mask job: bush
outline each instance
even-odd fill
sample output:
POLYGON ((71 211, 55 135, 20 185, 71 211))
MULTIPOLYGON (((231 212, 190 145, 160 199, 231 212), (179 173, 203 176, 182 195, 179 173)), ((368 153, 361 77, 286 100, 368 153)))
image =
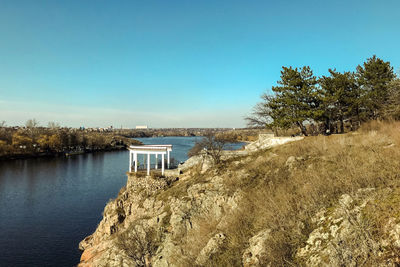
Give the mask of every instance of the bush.
POLYGON ((216 134, 210 131, 211 132, 207 132, 201 141, 195 143, 194 147, 187 153, 189 157, 202 154, 203 153, 211 157, 215 164, 220 164, 221 160, 222 153, 227 144, 232 142, 236 142, 237 139, 235 135, 216 134))
POLYGON ((155 253, 161 241, 161 235, 157 231, 152 228, 145 228, 139 225, 131 225, 128 229, 119 235, 117 241, 117 246, 124 250, 128 257, 132 259, 137 266, 151 266, 151 258, 155 253))

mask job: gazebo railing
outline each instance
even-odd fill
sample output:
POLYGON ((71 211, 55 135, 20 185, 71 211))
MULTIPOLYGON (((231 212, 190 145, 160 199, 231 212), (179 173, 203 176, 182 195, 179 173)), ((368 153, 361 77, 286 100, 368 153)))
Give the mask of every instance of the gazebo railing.
MULTIPOLYGON (((173 159, 170 163, 169 169, 177 169, 179 163, 177 161, 173 161, 173 159)), ((147 168, 147 163, 139 163, 137 167, 138 170, 146 170, 147 168)), ((153 170, 156 169, 156 165, 155 163, 151 163, 149 168, 153 170)), ((160 161, 157 166, 157 169, 160 170, 161 170, 162 164, 161 166, 161 161, 160 161)), ((167 163, 165 161, 165 169, 168 169, 167 167, 167 163)), ((132 171, 134 168, 134 163, 132 166, 132 171)))

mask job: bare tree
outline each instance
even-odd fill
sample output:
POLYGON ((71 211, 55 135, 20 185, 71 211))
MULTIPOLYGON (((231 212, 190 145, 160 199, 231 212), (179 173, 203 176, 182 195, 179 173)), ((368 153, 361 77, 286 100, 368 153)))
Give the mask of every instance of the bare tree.
POLYGON ((60 124, 56 122, 48 122, 48 128, 52 129, 56 129, 60 128, 60 124))
POLYGON ((34 117, 33 119, 29 119, 25 124, 26 127, 29 128, 36 128, 39 124, 39 123, 34 117))
POLYGON ((28 134, 30 138, 31 138, 33 143, 35 143, 40 134, 40 129, 38 128, 39 124, 39 123, 34 117, 33 119, 29 119, 25 124, 25 125, 28 129, 28 134))
POLYGON ((205 135, 201 141, 197 142, 194 146, 188 153, 189 156, 194 156, 203 153, 211 157, 216 164, 220 163, 221 159, 222 153, 227 144, 234 141, 234 140, 229 139, 229 137, 222 135, 216 135, 214 132, 210 131, 205 134, 205 135))
POLYGON ((262 102, 256 103, 258 104, 254 107, 251 115, 245 118, 249 127, 265 127, 271 123, 272 119, 271 115, 272 115, 271 109, 269 103, 271 102, 272 96, 267 94, 264 94, 261 96, 262 102))
POLYGON ((6 125, 6 121, 2 120, 4 121, 0 121, 0 127, 5 127, 6 125))

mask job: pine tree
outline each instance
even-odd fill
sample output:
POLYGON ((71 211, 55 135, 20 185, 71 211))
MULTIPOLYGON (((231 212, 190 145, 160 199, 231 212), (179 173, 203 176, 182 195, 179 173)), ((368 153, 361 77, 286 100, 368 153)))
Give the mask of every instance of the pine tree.
POLYGON ((323 122, 327 131, 333 123, 340 123, 340 132, 344 133, 344 122, 349 119, 351 123, 380 118, 400 118, 398 105, 400 92, 399 85, 390 62, 386 62, 374 55, 357 68, 356 73, 348 72, 340 73, 335 70, 329 69, 330 75, 317 79, 310 68, 306 66, 300 69, 289 67, 283 67, 278 85, 272 87, 273 94, 263 94, 262 102, 257 104, 253 110, 252 116, 246 118, 250 126, 259 126, 275 128, 282 128, 299 127, 303 134, 307 136, 306 123, 323 122))
POLYGON ((384 107, 383 110, 383 114, 384 118, 389 119, 400 120, 400 79, 394 79, 389 85, 389 93, 387 103, 384 107))
POLYGON ((358 65, 357 70, 357 79, 361 90, 362 104, 362 109, 365 119, 376 119, 381 116, 380 111, 384 106, 387 102, 389 93, 388 92, 389 88, 389 84, 395 77, 393 70, 393 68, 390 64, 390 62, 385 62, 381 59, 377 58, 375 54, 372 58, 367 59, 367 61, 363 63, 363 66, 358 65))
POLYGON ((335 70, 329 69, 330 76, 323 76, 319 81, 321 88, 321 97, 323 104, 323 108, 324 112, 323 117, 325 125, 325 128, 330 130, 332 122, 340 122, 340 132, 344 133, 344 120, 357 116, 359 109, 359 92, 355 77, 353 73, 349 72, 340 73, 335 70))
POLYGON ((306 121, 311 122, 322 116, 323 111, 319 108, 320 104, 317 87, 317 79, 308 65, 299 70, 296 68, 288 67, 283 67, 281 74, 281 80, 277 82, 280 85, 272 87, 272 91, 275 93, 274 97, 269 99, 268 107, 269 107, 272 120, 271 126, 287 128, 294 126, 299 127, 303 135, 307 135, 305 124, 306 121))

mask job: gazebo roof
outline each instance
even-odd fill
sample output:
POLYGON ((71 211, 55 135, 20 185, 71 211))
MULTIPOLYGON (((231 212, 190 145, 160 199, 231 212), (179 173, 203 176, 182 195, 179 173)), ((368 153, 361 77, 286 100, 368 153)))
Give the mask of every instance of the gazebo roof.
POLYGON ((157 151, 162 152, 171 151, 172 149, 172 145, 140 145, 136 146, 130 145, 128 149, 132 151, 150 151, 154 152, 157 151))

